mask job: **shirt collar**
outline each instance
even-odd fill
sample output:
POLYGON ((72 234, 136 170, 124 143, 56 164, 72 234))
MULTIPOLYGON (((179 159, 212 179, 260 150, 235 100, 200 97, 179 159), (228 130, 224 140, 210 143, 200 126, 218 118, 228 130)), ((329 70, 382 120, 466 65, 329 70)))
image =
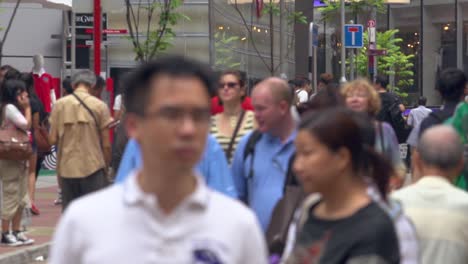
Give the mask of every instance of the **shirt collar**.
POLYGON ((81 93, 85 93, 89 94, 89 92, 86 88, 82 87, 79 87, 74 90, 75 94, 77 92, 81 93))
POLYGON ((416 185, 430 186, 437 187, 448 186, 452 186, 452 185, 449 180, 441 176, 424 176, 416 182, 416 185))
MULTIPOLYGON (((298 132, 297 128, 295 128, 293 132, 292 132, 284 143, 281 143, 284 145, 294 142, 294 141, 296 137, 298 132)), ((281 139, 278 137, 271 134, 267 132, 265 134, 268 141, 276 141, 281 142, 281 139)))
MULTIPOLYGON (((139 185, 137 180, 138 170, 133 170, 128 178, 123 184, 124 191, 123 196, 124 202, 129 206, 136 206, 140 205, 157 206, 157 197, 153 195, 144 192, 139 185)), ((196 178, 197 184, 195 191, 191 194, 183 201, 176 207, 179 207, 184 204, 191 206, 196 206, 204 209, 208 206, 209 196, 210 191, 207 186, 203 178, 197 174, 196 178)))

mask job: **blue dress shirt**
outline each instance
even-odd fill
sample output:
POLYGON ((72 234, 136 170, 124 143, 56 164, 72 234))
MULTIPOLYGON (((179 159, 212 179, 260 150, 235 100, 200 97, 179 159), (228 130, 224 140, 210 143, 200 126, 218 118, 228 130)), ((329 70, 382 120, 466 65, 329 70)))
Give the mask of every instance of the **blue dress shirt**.
POLYGON ((244 150, 251 133, 248 134, 242 138, 237 147, 232 164, 232 173, 239 198, 245 201, 246 200, 251 208, 256 214, 263 230, 266 231, 269 224, 272 212, 274 207, 278 201, 283 195, 283 188, 289 161, 295 151, 294 140, 297 134, 295 130, 284 143, 278 138, 266 133, 264 133, 256 145, 253 166, 253 175, 252 179, 248 179, 252 156, 251 154, 244 160, 244 150))
MULTIPOLYGON (((208 186, 215 190, 234 198, 237 198, 237 193, 233 183, 232 175, 223 150, 214 137, 209 134, 202 159, 197 165, 197 170, 203 175, 208 186)), ((140 148, 136 140, 130 139, 127 144, 116 176, 115 183, 121 183, 126 179, 134 169, 141 168, 142 164, 142 160, 140 148)))

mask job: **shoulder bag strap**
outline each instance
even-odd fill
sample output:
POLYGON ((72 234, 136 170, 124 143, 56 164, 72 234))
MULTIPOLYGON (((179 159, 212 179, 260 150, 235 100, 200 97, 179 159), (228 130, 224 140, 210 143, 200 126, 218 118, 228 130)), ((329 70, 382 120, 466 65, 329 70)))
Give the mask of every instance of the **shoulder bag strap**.
POLYGON ((235 141, 241 126, 242 125, 245 114, 245 112, 246 111, 242 110, 240 117, 237 122, 236 126, 231 138, 226 154, 228 162, 231 160, 232 154, 233 149, 235 141))
POLYGON ((96 124, 96 128, 98 135, 100 146, 102 151, 104 150, 102 141, 101 136, 100 130, 99 123, 95 115, 91 109, 87 106, 81 98, 74 93, 71 94, 80 102, 80 103, 90 114, 93 118, 96 124))

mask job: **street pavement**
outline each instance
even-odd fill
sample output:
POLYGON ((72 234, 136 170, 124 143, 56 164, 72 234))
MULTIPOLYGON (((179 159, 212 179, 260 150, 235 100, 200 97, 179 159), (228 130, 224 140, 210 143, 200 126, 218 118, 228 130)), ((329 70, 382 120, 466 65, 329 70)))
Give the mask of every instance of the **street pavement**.
POLYGON ((41 214, 38 216, 31 216, 31 225, 27 227, 27 236, 35 240, 34 244, 29 246, 11 247, 0 246, 0 264, 15 264, 46 263, 44 262, 40 262, 41 259, 47 259, 47 256, 50 242, 56 225, 61 213, 61 205, 53 205, 57 195, 57 184, 55 175, 39 176, 36 186, 36 205, 39 209, 41 214))

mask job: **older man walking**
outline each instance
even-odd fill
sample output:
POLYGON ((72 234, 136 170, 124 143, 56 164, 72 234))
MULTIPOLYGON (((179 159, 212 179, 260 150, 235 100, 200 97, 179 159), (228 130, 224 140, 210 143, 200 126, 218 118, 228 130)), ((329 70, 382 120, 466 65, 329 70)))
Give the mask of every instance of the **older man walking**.
POLYGON ((392 194, 393 198, 401 201, 406 212, 414 224, 420 239, 421 264, 444 263, 459 264, 468 263, 468 214, 468 194, 455 187, 452 183, 463 167, 463 146, 454 129, 448 126, 439 125, 428 129, 423 135, 413 156, 413 162, 420 172, 416 183, 392 194))

